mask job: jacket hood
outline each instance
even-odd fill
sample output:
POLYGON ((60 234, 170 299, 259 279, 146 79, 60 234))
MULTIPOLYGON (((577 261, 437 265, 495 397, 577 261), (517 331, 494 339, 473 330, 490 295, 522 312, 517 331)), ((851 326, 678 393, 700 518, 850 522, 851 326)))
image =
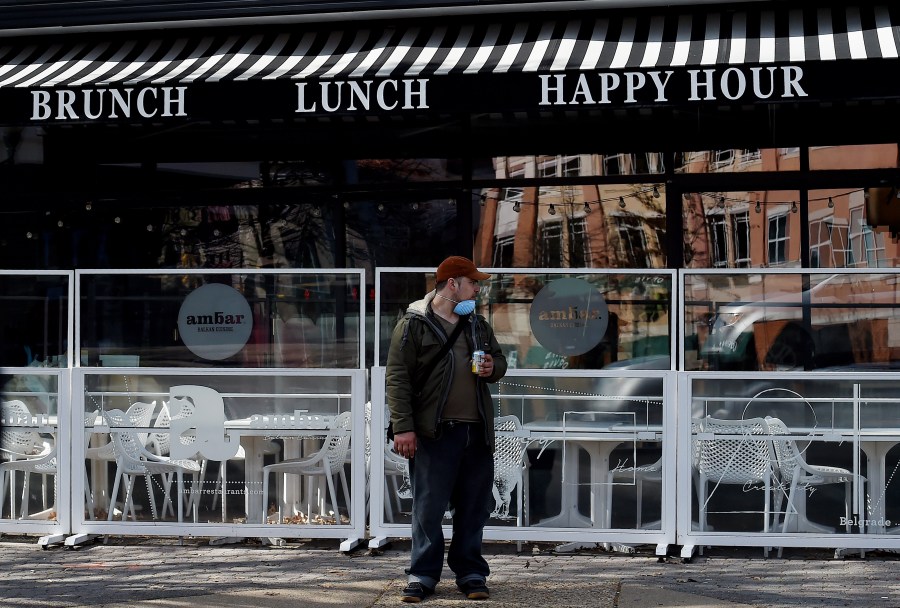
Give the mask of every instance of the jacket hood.
POLYGON ((407 309, 407 313, 417 314, 423 316, 427 315, 428 306, 434 299, 436 296, 436 290, 433 290, 424 297, 424 298, 411 303, 407 309))

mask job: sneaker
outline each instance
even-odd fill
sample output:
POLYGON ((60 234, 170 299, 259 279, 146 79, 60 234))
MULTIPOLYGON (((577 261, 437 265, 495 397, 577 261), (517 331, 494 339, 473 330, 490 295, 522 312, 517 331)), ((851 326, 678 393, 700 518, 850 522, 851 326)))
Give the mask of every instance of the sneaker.
POLYGON ((401 598, 403 602, 412 603, 417 603, 434 593, 434 589, 427 586, 420 582, 410 582, 403 591, 401 598))
POLYGON ((458 588, 462 593, 466 595, 467 599, 474 600, 488 599, 490 595, 488 588, 483 580, 474 579, 458 584, 458 588))

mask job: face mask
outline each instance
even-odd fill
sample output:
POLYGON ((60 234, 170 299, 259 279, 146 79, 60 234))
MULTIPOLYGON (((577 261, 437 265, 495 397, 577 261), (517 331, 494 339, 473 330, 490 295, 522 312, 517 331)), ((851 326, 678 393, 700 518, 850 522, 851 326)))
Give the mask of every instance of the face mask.
POLYGON ((475 307, 475 300, 463 300, 465 301, 458 302, 454 308, 454 313, 461 316, 466 316, 470 314, 474 311, 475 307))
POLYGON ((456 301, 439 294, 435 294, 441 298, 457 304, 452 311, 458 315, 463 316, 471 314, 475 308, 475 300, 456 301))

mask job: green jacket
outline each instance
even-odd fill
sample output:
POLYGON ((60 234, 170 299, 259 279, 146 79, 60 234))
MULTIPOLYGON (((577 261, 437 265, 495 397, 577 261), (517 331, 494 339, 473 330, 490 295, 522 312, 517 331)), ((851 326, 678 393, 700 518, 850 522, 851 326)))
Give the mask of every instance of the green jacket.
MULTIPOLYGON (((433 438, 437 435, 447 397, 455 363, 452 350, 435 365, 428 378, 420 378, 423 369, 438 352, 448 338, 431 308, 431 302, 436 295, 433 291, 422 300, 412 303, 394 329, 387 360, 386 375, 386 396, 395 434, 414 430, 417 435, 433 438), (413 394, 413 386, 423 387, 417 396, 413 394)), ((467 321, 464 317, 460 322, 468 322, 472 326, 464 328, 459 339, 466 338, 470 351, 480 349, 493 356, 494 370, 489 378, 476 378, 476 394, 478 410, 485 423, 486 442, 494 449, 494 413, 487 383, 499 381, 506 373, 507 363, 491 327, 481 315, 470 315, 467 321)))

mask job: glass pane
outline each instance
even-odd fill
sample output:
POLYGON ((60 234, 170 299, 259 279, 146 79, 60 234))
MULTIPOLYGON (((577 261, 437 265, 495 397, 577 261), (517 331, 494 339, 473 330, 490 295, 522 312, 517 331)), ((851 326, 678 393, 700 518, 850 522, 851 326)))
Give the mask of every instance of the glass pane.
POLYGON ((362 289, 357 275, 280 273, 276 274, 102 275, 83 275, 81 287, 81 365, 102 366, 184 367, 189 366, 354 368, 359 367, 359 299, 362 289))
POLYGON ((898 164, 898 144, 892 143, 890 144, 875 144, 855 145, 810 147, 809 156, 810 169, 815 170, 896 168, 898 164))
POLYGON ((597 154, 574 154, 494 157, 493 161, 494 177, 498 179, 543 178, 549 179, 561 177, 593 176, 602 175, 633 175, 660 174, 665 172, 664 155, 658 152, 640 152, 603 155, 597 154))
MULTIPOLYGON (((660 529, 661 507, 662 436, 663 378, 624 373, 598 377, 509 375, 492 387, 497 406, 495 425, 507 425, 498 429, 498 445, 524 437, 530 439, 531 445, 520 444, 518 458, 527 460, 528 494, 522 497, 528 525, 547 527, 577 527, 639 529, 660 529), (636 493, 636 485, 646 480, 658 482, 643 485, 642 497, 636 493)), ((508 523, 519 511, 519 496, 511 491, 507 497, 501 491, 490 524, 508 523)), ((504 469, 495 453, 495 468, 500 472, 504 469)), ((515 484, 504 486, 512 490, 515 484)))
POLYGON ((895 189, 878 187, 874 188, 853 188, 809 191, 809 228, 811 253, 810 266, 821 268, 876 268, 897 267, 900 256, 897 239, 891 236, 900 226, 900 212, 895 189))
POLYGON ((752 378, 693 378, 691 385, 691 406, 694 479, 697 491, 693 499, 694 530, 749 533, 767 531, 782 533, 884 533, 890 530, 898 514, 898 487, 890 470, 896 470, 898 436, 893 427, 898 413, 897 380, 869 380, 858 377, 813 378, 756 376, 752 378))
POLYGON ((59 376, 35 372, 26 374, 5 374, 0 377, 0 462, 5 474, 2 487, 3 499, 0 503, 0 518, 7 519, 23 518, 56 521, 59 480, 59 461, 57 453, 57 438, 59 430, 59 376))
POLYGON ((756 268, 760 267, 799 266, 801 250, 800 238, 801 220, 798 201, 799 193, 795 191, 769 191, 765 192, 732 191, 728 192, 698 192, 685 194, 683 200, 683 233, 685 264, 688 268, 756 268))
MULTIPOLYGON (((491 324, 511 368, 626 369, 669 369, 670 343, 669 325, 672 291, 671 274, 540 274, 496 272, 482 284, 478 297, 478 312, 486 317, 491 324)), ((434 287, 433 274, 382 273, 380 343, 379 347, 380 365, 385 365, 392 331, 411 303, 424 297, 434 287)))
POLYGON ((0 274, 0 313, 3 319, 2 339, 0 343, 0 367, 33 366, 67 367, 66 354, 68 329, 69 281, 68 276, 0 274))
POLYGON ((728 149, 710 150, 675 153, 675 172, 688 174, 711 173, 730 173, 772 171, 795 171, 799 169, 799 148, 774 148, 770 149, 728 149))
POLYGON ((247 523, 337 525, 350 523, 350 377, 297 375, 155 375, 86 373, 84 402, 86 451, 76 461, 85 463, 88 485, 84 500, 86 509, 95 519, 128 522, 179 521, 198 523, 247 523), (134 506, 125 502, 125 484, 117 481, 119 473, 127 473, 137 478, 131 497, 134 506), (325 491, 320 495, 312 492, 305 479, 318 480, 325 491), (345 464, 337 472, 321 465, 331 460, 345 464))
POLYGON ((430 199, 417 196, 408 196, 398 200, 356 200, 345 204, 347 267, 364 268, 371 277, 376 267, 438 265, 456 245, 459 226, 457 221, 457 201, 451 198, 430 199))
POLYGON ((896 276, 892 274, 694 274, 685 276, 685 367, 690 370, 778 370, 801 369, 835 370, 892 369, 900 359, 900 337, 894 321, 900 302, 896 276))
POLYGON ((358 160, 349 164, 347 183, 352 184, 422 182, 448 181, 461 179, 462 161, 457 159, 414 158, 416 159, 374 159, 358 160))
POLYGON ((480 190, 484 205, 476 239, 476 256, 494 261, 494 265, 500 267, 574 268, 579 267, 610 268, 666 268, 665 192, 660 184, 601 185, 566 185, 550 182, 538 187, 497 187, 480 190))

